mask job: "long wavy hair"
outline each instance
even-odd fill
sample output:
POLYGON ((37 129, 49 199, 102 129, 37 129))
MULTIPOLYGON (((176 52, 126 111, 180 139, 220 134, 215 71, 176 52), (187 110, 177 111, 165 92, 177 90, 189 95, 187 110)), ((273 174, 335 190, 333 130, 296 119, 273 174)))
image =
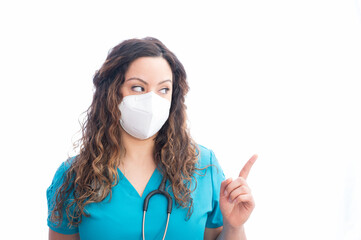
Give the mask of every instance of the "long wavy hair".
POLYGON ((196 144, 190 136, 186 122, 186 115, 185 96, 189 90, 184 67, 174 54, 161 42, 154 38, 147 37, 142 39, 130 39, 122 42, 110 50, 103 66, 94 74, 93 83, 95 87, 92 103, 86 112, 86 118, 81 126, 82 136, 76 145, 80 148, 80 152, 72 162, 64 177, 64 181, 56 193, 55 204, 51 216, 52 221, 61 223, 65 212, 71 226, 76 226, 81 222, 82 216, 89 216, 84 207, 89 204, 102 201, 109 195, 111 200, 112 189, 119 181, 117 169, 120 164, 120 160, 126 150, 121 140, 121 130, 120 119, 121 113, 118 107, 122 99, 120 89, 125 80, 125 74, 130 64, 139 57, 162 57, 168 62, 173 74, 173 90, 169 117, 154 139, 154 159, 161 172, 167 176, 177 205, 188 209, 187 218, 191 216, 193 205, 191 195, 193 181, 197 186, 194 174, 197 169, 196 164, 198 158, 199 150, 196 144))

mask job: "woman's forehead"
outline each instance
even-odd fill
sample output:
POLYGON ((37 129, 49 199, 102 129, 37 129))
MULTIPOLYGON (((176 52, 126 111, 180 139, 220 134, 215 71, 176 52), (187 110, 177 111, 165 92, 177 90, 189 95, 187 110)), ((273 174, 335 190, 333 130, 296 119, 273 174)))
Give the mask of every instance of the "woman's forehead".
POLYGON ((158 79, 158 81, 172 80, 172 70, 169 64, 164 58, 160 57, 142 57, 133 61, 130 65, 128 69, 125 74, 125 79, 126 81, 131 78, 138 79, 149 82, 153 79, 158 79))

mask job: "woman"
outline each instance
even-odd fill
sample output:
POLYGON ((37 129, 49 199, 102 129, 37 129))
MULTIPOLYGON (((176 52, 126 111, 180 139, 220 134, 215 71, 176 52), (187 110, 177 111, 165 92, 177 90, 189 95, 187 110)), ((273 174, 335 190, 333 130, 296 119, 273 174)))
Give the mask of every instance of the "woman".
POLYGON ((48 222, 50 240, 60 239, 163 239, 203 239, 246 239, 243 226, 254 208, 254 201, 246 181, 247 176, 257 156, 255 155, 247 162, 237 179, 224 179, 223 173, 212 151, 194 142, 190 136, 186 124, 186 107, 184 102, 188 87, 185 70, 174 54, 155 38, 126 40, 112 49, 103 65, 96 73, 93 80, 95 88, 93 101, 87 112, 87 118, 82 128, 84 134, 80 140, 80 153, 62 164, 57 171, 47 193, 49 213, 48 222), (159 188, 164 194, 157 194, 148 199, 148 211, 143 211, 144 202, 149 193, 159 188))

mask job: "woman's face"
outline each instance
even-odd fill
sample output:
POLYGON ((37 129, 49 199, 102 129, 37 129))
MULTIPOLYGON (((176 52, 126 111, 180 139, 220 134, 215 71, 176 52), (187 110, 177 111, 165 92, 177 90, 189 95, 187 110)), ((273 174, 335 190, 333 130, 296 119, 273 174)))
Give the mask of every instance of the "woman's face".
POLYGON ((130 95, 144 94, 152 91, 162 97, 170 101, 172 96, 172 71, 168 63, 164 58, 160 57, 140 57, 132 62, 129 67, 125 75, 125 80, 121 88, 121 93, 123 97, 130 95))

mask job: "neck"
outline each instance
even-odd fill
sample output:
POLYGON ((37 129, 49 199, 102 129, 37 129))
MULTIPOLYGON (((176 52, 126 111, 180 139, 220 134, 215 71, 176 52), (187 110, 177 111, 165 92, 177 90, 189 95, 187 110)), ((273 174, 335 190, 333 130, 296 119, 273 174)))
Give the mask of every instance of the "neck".
POLYGON ((154 158, 153 154, 154 146, 154 140, 155 136, 152 137, 147 139, 143 140, 138 139, 130 135, 123 130, 122 131, 122 142, 125 149, 125 154, 122 158, 122 163, 128 165, 129 163, 134 164, 144 164, 148 165, 149 164, 154 165, 154 158))

